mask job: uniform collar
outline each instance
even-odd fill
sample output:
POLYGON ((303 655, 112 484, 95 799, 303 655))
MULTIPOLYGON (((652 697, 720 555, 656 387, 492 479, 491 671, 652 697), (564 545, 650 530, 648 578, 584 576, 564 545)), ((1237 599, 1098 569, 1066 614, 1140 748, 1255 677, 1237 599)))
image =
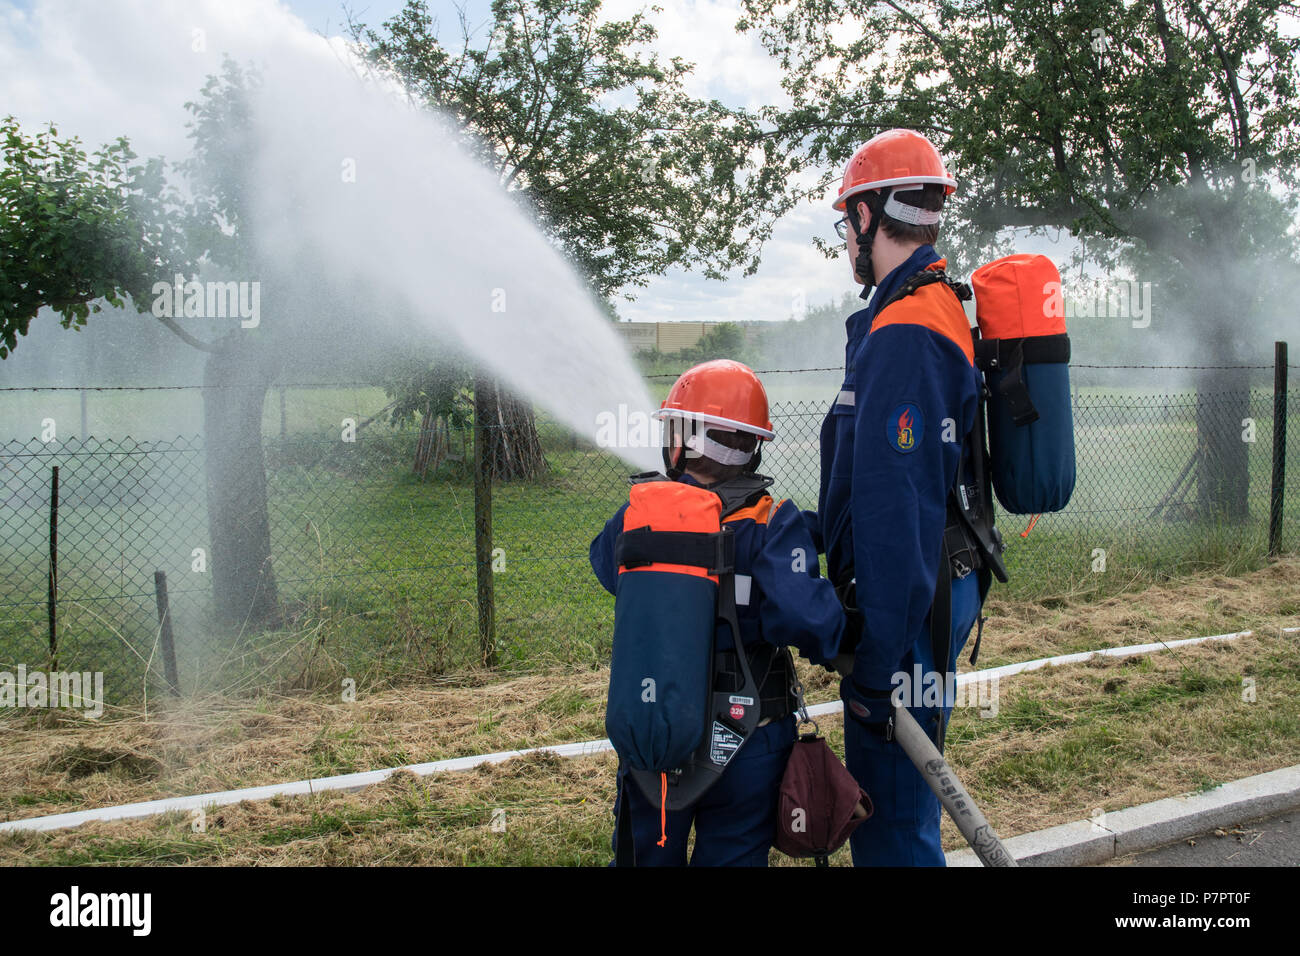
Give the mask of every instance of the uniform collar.
POLYGON ((850 355, 853 351, 853 344, 869 331, 871 325, 881 306, 901 288, 904 282, 913 275, 936 264, 942 269, 947 261, 939 257, 932 245, 922 244, 906 260, 889 273, 871 295, 865 288, 859 296, 870 299, 867 306, 851 315, 846 322, 846 327, 850 355))
POLYGON ((907 259, 885 276, 876 288, 865 311, 873 319, 882 307, 902 286, 907 279, 936 263, 943 262, 930 244, 922 244, 907 259))

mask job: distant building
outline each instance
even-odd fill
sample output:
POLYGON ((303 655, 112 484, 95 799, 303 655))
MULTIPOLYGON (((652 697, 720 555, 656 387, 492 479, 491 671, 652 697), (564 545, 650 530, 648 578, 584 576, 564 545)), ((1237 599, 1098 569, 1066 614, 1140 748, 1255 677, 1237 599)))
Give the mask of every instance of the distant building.
MULTIPOLYGON (((673 354, 695 346, 712 322, 696 321, 675 322, 615 322, 615 328, 624 339, 630 350, 637 352, 656 350, 662 353, 673 354)), ((747 342, 753 343, 762 322, 741 322, 736 324, 744 331, 747 342)))
POLYGON ((672 354, 695 346, 703 335, 707 326, 705 322, 668 322, 656 323, 656 345, 659 351, 666 354, 672 354))
POLYGON ((615 328, 632 352, 646 352, 651 351, 658 347, 658 323, 642 322, 617 322, 615 328))

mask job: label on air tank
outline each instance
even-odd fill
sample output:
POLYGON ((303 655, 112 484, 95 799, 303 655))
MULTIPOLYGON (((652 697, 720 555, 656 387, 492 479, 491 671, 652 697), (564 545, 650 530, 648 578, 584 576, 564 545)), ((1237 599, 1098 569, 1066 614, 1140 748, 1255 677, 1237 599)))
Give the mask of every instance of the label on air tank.
POLYGON ((710 746, 710 760, 717 765, 726 765, 739 748, 743 742, 743 738, 719 722, 715 720, 712 725, 712 732, 710 746))

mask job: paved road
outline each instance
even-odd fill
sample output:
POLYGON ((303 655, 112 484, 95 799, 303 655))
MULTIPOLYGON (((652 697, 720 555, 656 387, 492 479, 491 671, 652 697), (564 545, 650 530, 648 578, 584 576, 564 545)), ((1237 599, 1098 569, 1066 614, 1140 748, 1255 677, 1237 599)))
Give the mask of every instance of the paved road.
POLYGON ((1105 864, 1111 866, 1233 867, 1238 866, 1300 866, 1300 813, 1295 811, 1209 833, 1153 850, 1120 858, 1105 864))

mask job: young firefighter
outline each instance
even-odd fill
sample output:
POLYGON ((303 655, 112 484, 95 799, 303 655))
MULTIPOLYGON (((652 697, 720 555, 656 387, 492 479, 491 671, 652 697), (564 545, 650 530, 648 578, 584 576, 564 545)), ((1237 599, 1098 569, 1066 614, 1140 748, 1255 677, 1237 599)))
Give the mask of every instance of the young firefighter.
MULTIPOLYGON (((664 420, 666 476, 651 473, 633 478, 632 507, 636 507, 638 482, 666 480, 707 490, 721 500, 720 528, 730 530, 734 548, 735 611, 744 652, 761 702, 756 727, 694 803, 681 809, 667 809, 667 780, 660 800, 651 800, 620 760, 614 846, 616 859, 640 866, 687 865, 687 835, 696 828, 691 866, 766 866, 776 830, 777 795, 795 736, 792 661, 786 648, 792 646, 814 663, 829 665, 844 635, 844 614, 830 581, 819 576, 816 551, 799 509, 787 499, 776 504, 766 490, 773 481, 756 473, 761 456, 759 443, 774 438, 766 394, 757 376, 741 363, 718 359, 693 367, 678 379, 656 417, 664 420), (630 849, 619 834, 631 834, 630 849)), ((615 672, 619 666, 620 614, 631 615, 624 604, 627 581, 638 576, 621 541, 639 526, 624 504, 590 545, 590 560, 598 580, 616 599, 615 672)), ((731 628, 718 624, 710 612, 703 633, 706 661, 711 637, 714 691, 739 673, 731 628)), ((686 602, 674 600, 666 593, 638 618, 668 616, 686 613, 686 602)), ((667 689, 646 679, 650 691, 628 704, 629 711, 646 707, 667 689)), ((732 732, 713 722, 715 754, 732 732)), ((685 652, 670 659, 675 670, 697 666, 685 652)), ((749 697, 731 696, 733 716, 743 715, 749 697)), ((675 494, 673 486, 650 489, 675 494)), ((711 495, 687 493, 712 502, 711 495)), ((652 579, 632 580, 633 588, 652 579)))
MULTIPOLYGON (((855 865, 943 865, 939 804, 894 737, 890 693, 916 666, 941 689, 978 615, 990 580, 955 503, 973 494, 969 436, 976 425, 980 380, 975 365, 970 325, 957 294, 941 277, 945 262, 933 249, 945 196, 957 188, 935 148, 920 133, 892 129, 869 140, 850 160, 833 207, 845 215, 836 225, 864 299, 876 287, 867 307, 848 318, 845 379, 821 433, 821 489, 814 524, 827 557, 828 576, 846 598, 857 646, 843 677, 846 765, 875 803, 875 814, 850 837, 855 865)), ((922 690, 913 684, 908 709, 940 748, 953 697, 945 692, 942 701, 916 699, 922 690)))

